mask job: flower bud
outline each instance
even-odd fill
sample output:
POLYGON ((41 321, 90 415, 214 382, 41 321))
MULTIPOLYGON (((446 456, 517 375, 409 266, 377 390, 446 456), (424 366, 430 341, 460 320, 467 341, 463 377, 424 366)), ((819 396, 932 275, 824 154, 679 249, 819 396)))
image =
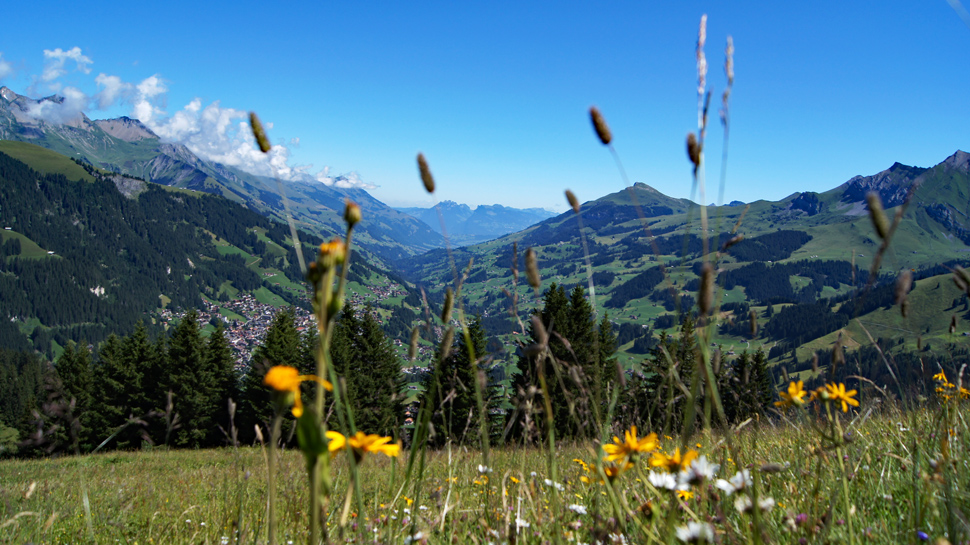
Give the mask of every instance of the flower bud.
POLYGON ((344 218, 350 228, 362 220, 362 214, 360 206, 353 202, 348 200, 345 207, 344 218))

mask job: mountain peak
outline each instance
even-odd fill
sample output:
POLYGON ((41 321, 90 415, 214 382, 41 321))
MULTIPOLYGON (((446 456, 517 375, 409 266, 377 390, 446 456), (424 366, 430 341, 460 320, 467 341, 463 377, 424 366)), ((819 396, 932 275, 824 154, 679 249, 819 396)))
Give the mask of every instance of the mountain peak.
POLYGON ((93 122, 107 133, 115 137, 128 142, 133 142, 144 139, 157 138, 159 137, 140 121, 125 116, 119 117, 120 118, 97 120, 93 122))
POLYGON ((947 158, 943 163, 946 167, 964 172, 965 173, 970 173, 970 154, 961 150, 957 150, 954 154, 947 158))
POLYGON ((0 97, 1 97, 9 102, 16 100, 19 96, 19 95, 7 87, 3 85, 0 89, 0 97))

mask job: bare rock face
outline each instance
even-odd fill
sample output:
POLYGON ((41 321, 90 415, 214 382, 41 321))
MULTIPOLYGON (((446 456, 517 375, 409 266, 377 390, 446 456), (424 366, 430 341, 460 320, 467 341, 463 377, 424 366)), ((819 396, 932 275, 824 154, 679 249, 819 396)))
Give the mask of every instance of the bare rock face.
POLYGON ((855 176, 842 186, 843 190, 841 201, 848 203, 862 202, 866 200, 866 195, 871 192, 877 192, 885 208, 892 208, 905 202, 911 186, 921 174, 928 169, 906 166, 897 162, 888 169, 872 176, 855 176))
POLYGON ((158 136, 138 120, 124 116, 119 118, 98 120, 94 121, 103 131, 116 138, 129 142, 152 138, 158 138, 158 136))

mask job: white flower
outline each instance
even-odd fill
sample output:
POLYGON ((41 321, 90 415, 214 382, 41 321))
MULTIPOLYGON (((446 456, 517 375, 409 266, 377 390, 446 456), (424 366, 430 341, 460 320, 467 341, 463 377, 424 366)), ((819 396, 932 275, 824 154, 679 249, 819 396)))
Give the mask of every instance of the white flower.
POLYGON ((733 493, 744 489, 752 484, 750 473, 746 468, 745 470, 737 472, 730 480, 718 479, 715 484, 717 488, 725 492, 729 496, 733 493))
POLYGON ((678 527, 676 530, 676 535, 678 539, 686 543, 713 542, 714 538, 714 532, 713 528, 710 524, 691 521, 684 527, 678 527))
POLYGON ((740 495, 734 500, 734 505, 737 510, 742 513, 746 513, 751 510, 752 506, 752 502, 750 498, 744 495, 740 495))
POLYGON ((655 488, 669 490, 673 491, 677 489, 678 485, 676 478, 672 474, 666 473, 660 473, 652 471, 648 473, 648 480, 655 488))
POLYGON ((581 515, 587 515, 587 510, 585 506, 577 504, 572 504, 567 506, 567 509, 581 515))
POLYGON ((553 487, 557 489, 559 491, 564 491, 564 487, 561 483, 553 482, 552 480, 548 479, 544 479, 544 484, 547 486, 553 487))
POLYGON ((518 528, 528 528, 530 527, 530 523, 523 519, 517 517, 515 521, 517 529, 518 528))
POLYGON ((680 473, 678 479, 682 485, 699 485, 708 480, 713 478, 719 468, 719 464, 711 464, 704 454, 694 460, 688 468, 680 473))
POLYGON ((427 506, 421 505, 420 507, 419 505, 419 510, 425 511, 429 509, 427 506))
POLYGON ((426 537, 423 532, 419 531, 412 536, 407 536, 404 541, 405 544, 409 544, 420 541, 425 539, 426 537))
POLYGON ((775 500, 771 497, 766 497, 768 498, 759 499, 759 508, 763 511, 767 512, 772 510, 775 505, 775 500))
POLYGON ((228 545, 230 540, 228 536, 221 536, 220 539, 220 545, 228 545))
POLYGON ((492 469, 487 466, 481 464, 477 466, 478 470, 481 475, 484 475, 492 472, 492 469))
POLYGON ((530 473, 530 475, 532 478, 536 478, 537 477, 537 473, 533 471, 533 472, 530 473))

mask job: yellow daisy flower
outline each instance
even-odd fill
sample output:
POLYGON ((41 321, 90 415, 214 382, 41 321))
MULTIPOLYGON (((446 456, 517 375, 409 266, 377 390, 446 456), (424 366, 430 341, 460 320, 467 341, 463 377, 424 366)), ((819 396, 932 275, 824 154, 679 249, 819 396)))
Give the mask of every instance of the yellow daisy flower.
POLYGON ((837 403, 841 402, 843 412, 847 412, 849 404, 855 407, 859 407, 859 401, 852 398, 857 394, 857 390, 852 390, 846 391, 844 383, 835 384, 826 384, 826 392, 828 396, 828 399, 837 403))
POLYGON ((603 449, 607 454, 605 460, 609 462, 614 462, 618 460, 624 459, 635 453, 641 452, 645 453, 654 451, 658 446, 658 439, 656 434, 652 433, 642 439, 638 439, 636 426, 631 426, 630 430, 624 432, 624 439, 622 440, 615 435, 613 443, 603 445, 603 449))
POLYGON ((792 380, 786 392, 780 392, 779 395, 782 400, 774 402, 774 405, 783 409, 786 409, 792 406, 802 406, 805 402, 805 396, 809 394, 804 390, 803 381, 800 380, 796 382, 792 380))
POLYGON ((301 383, 305 381, 315 381, 331 392, 333 388, 331 383, 314 375, 300 375, 296 368, 284 365, 279 365, 271 368, 264 377, 263 383, 283 396, 281 399, 285 405, 293 405, 292 414, 299 419, 303 413, 303 407, 299 388, 301 383))
POLYGON ((653 467, 660 467, 672 472, 677 472, 685 470, 689 467, 691 463, 698 455, 697 451, 689 449, 681 456, 679 446, 672 455, 668 455, 660 451, 654 452, 651 457, 650 464, 653 467))

